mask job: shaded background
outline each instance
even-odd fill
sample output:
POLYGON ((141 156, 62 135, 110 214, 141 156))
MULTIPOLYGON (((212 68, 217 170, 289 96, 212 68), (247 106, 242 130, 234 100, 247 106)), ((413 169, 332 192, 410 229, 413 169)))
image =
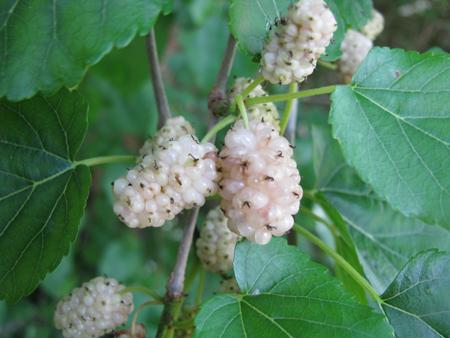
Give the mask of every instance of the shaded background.
MULTIPOLYGON (((57 300, 83 282, 103 273, 129 285, 142 285, 163 292, 168 275, 174 263, 185 215, 159 229, 130 230, 118 221, 112 211, 111 182, 125 171, 125 165, 110 165, 93 170, 93 183, 86 212, 78 237, 70 253, 55 271, 49 275, 33 294, 16 304, 10 305, 0 302, 0 337, 28 338, 61 337, 53 327, 53 313, 57 300)), ((146 138, 154 133, 157 122, 154 100, 149 75, 144 38, 137 38, 127 47, 108 54, 100 63, 89 70, 80 88, 90 105, 90 127, 80 158, 117 154, 135 154, 146 138)), ((195 127, 199 136, 204 134, 208 119, 207 96, 219 67, 228 36, 226 14, 228 1, 221 0, 175 1, 173 14, 159 19, 156 29, 164 77, 172 112, 185 116, 195 127)), ((450 6, 447 0, 422 1, 396 0, 375 0, 374 5, 386 18, 385 32, 375 41, 377 45, 422 51, 438 47, 450 52, 450 6)), ((301 103, 296 154, 302 176, 302 186, 311 187, 314 180, 311 159, 311 141, 309 137, 310 123, 326 124, 328 104, 326 97, 315 97, 301 103)), ((231 75, 242 76, 253 76, 258 68, 248 57, 239 52, 231 75)), ((309 87, 337 83, 334 72, 319 68, 304 86, 309 87)), ((157 306, 145 309, 140 318, 148 326, 148 336, 153 336, 161 308, 157 306)), ((219 278, 208 273, 206 297, 218 289, 219 278)), ((314 249, 301 242, 302 248, 308 251, 317 260, 327 263, 314 249)), ((136 305, 145 299, 135 295, 136 305)), ((200 215, 200 223, 205 215, 200 215)))

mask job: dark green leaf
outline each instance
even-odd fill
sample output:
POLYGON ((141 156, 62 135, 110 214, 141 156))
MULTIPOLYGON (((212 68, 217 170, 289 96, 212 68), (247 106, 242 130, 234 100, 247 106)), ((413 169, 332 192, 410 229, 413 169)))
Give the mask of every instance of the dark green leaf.
POLYGON ((429 250, 418 255, 409 261, 383 295, 383 307, 385 312, 394 328, 398 338, 438 338, 450 336, 450 323, 449 319, 450 307, 450 295, 449 291, 450 279, 450 254, 446 252, 440 252, 436 250, 429 250))
POLYGON ((87 126, 87 106, 78 95, 64 90, 50 98, 38 96, 32 99, 18 103, 11 103, 4 100, 0 102, 0 113, 2 120, 0 127, 0 211, 0 297, 10 301, 15 301, 31 292, 46 273, 54 269, 69 249, 70 243, 74 240, 85 205, 90 184, 90 172, 86 166, 78 165, 74 160, 83 139, 87 126))
POLYGON ((438 226, 424 224, 418 220, 406 217, 392 208, 373 193, 371 188, 362 181, 351 167, 346 164, 341 151, 337 142, 333 140, 329 131, 322 128, 315 128, 313 131, 315 164, 318 183, 317 189, 335 206, 345 220, 350 226, 351 234, 358 249, 360 259, 367 277, 378 292, 383 292, 392 281, 394 277, 408 260, 412 256, 423 250, 433 248, 445 249, 450 247, 450 234, 448 230, 438 226))
POLYGON ((393 333, 384 316, 376 313, 369 307, 358 303, 336 280, 327 273, 325 268, 310 261, 307 256, 294 247, 288 246, 285 240, 276 238, 263 247, 251 242, 242 242, 236 248, 234 267, 237 280, 244 295, 220 295, 213 298, 203 306, 196 320, 196 337, 313 337, 317 338, 340 337, 375 337, 379 338, 393 337, 393 333))
POLYGON ((26 1, 9 1, 0 5, 0 33, 2 37, 0 44, 1 75, 0 80, 0 96, 6 96, 12 100, 19 100, 30 97, 39 91, 46 93, 53 92, 63 86, 74 87, 79 83, 88 66, 95 64, 115 46, 122 47, 128 44, 136 34, 145 35, 154 23, 161 9, 161 3, 156 0, 134 0, 112 1, 70 0, 62 2, 46 0, 28 0, 26 1))
POLYGON ((345 158, 357 171, 361 178, 372 186, 375 192, 406 215, 419 217, 427 223, 435 223, 450 229, 450 169, 450 94, 450 83, 448 79, 450 72, 450 59, 447 55, 426 53, 422 54, 384 48, 374 48, 356 74, 353 86, 339 86, 332 97, 331 119, 334 135, 341 144, 345 158))
POLYGON ((367 21, 371 18, 373 9, 372 0, 334 0, 339 10, 340 14, 344 19, 347 25, 355 29, 362 27, 367 21))

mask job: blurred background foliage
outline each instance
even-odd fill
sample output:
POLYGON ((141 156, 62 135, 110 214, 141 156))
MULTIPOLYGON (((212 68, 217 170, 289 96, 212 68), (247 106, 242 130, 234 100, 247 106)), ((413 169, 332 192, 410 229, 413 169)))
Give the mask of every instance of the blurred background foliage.
MULTIPOLYGON (((93 170, 93 183, 86 211, 77 240, 70 253, 55 271, 51 273, 33 294, 13 306, 0 302, 0 338, 27 338, 60 337, 53 327, 52 318, 57 300, 82 283, 98 275, 109 275, 128 285, 142 285, 163 293, 166 280, 174 263, 185 215, 159 229, 131 230, 119 222, 112 212, 111 182, 125 171, 125 165, 110 165, 93 170)), ((204 134, 208 122, 207 96, 220 65, 228 34, 226 17, 228 2, 224 0, 174 0, 174 13, 160 18, 156 26, 157 37, 165 82, 172 111, 185 116, 195 127, 199 136, 204 134)), ((151 86, 144 38, 137 38, 124 49, 113 51, 89 71, 79 88, 90 104, 90 127, 80 158, 114 154, 135 154, 145 139, 155 132, 157 121, 154 99, 151 86)), ((450 52, 450 6, 448 0, 375 0, 374 5, 386 17, 386 28, 375 44, 421 51, 439 47, 450 52)), ((310 129, 312 124, 326 125, 327 121, 328 102, 326 97, 315 97, 300 103, 296 147, 296 155, 302 174, 302 185, 308 189, 314 186, 310 129)), ((232 72, 232 76, 253 76, 258 69, 248 56, 239 51, 232 72)), ((337 79, 333 71, 320 68, 306 83, 305 87, 336 83, 337 79)), ((161 308, 155 305, 144 310, 140 319, 148 326, 148 336, 154 335, 161 308)), ((207 274, 205 297, 217 290, 220 280, 217 276, 207 274)), ((300 240, 300 245, 316 259, 328 264, 313 248, 300 240)), ((142 303, 146 297, 135 293, 136 304, 142 303)), ((302 224, 314 224, 301 214, 302 224)), ((193 256, 190 270, 196 262, 193 256)))

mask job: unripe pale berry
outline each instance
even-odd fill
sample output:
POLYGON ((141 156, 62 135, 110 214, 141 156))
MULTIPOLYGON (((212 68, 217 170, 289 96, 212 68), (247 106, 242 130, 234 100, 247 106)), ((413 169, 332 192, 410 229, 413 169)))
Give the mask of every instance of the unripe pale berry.
POLYGON ((54 315, 54 322, 57 329, 62 330, 63 336, 67 338, 96 338, 112 331, 118 326, 127 322, 129 314, 133 311, 132 293, 119 294, 124 286, 118 283, 115 279, 102 277, 97 277, 85 283, 79 288, 74 289, 69 295, 65 297, 57 304, 57 308, 54 315))
POLYGON ((222 293, 239 293, 240 291, 240 289, 236 280, 233 276, 232 278, 224 279, 221 282, 219 291, 222 293))
POLYGON ((273 235, 281 236, 291 229, 294 223, 293 217, 298 211, 303 191, 300 185, 300 175, 295 162, 292 158, 293 150, 287 139, 283 137, 268 123, 251 121, 249 128, 245 128, 242 121, 238 121, 228 132, 225 138, 225 144, 219 155, 218 166, 222 174, 219 184, 222 199, 221 206, 229 220, 228 225, 233 232, 259 244, 267 244, 273 235))
POLYGON ((373 46, 372 41, 362 34, 356 31, 349 29, 346 34, 341 46, 342 54, 341 58, 339 61, 339 71, 343 78, 345 82, 350 82, 353 75, 356 71, 367 55, 373 46))
POLYGON ((228 221, 219 208, 216 208, 209 211, 206 218, 206 223, 200 232, 200 237, 196 240, 197 254, 206 270, 224 275, 231 269, 233 261, 235 246, 238 240, 238 236, 229 230, 227 224, 228 221))
MULTIPOLYGON (((274 103, 270 102, 271 103, 256 104, 249 107, 247 109, 249 119, 254 119, 260 121, 267 122, 273 124, 275 128, 279 129, 279 116, 277 108, 274 103)), ((232 99, 243 92, 252 82, 252 79, 243 77, 235 79, 233 86, 230 91, 230 96, 232 99)), ((261 85, 258 85, 248 94, 246 98, 252 98, 266 96, 268 95, 261 85)))
POLYGON ((384 27, 384 18, 382 14, 376 10, 374 9, 372 13, 372 17, 371 18, 366 24, 366 25, 361 28, 361 33, 371 40, 375 40, 378 35, 383 31, 384 27))
POLYGON ((114 204, 114 211, 122 221, 132 228, 157 227, 162 226, 166 220, 171 220, 183 210, 203 205, 207 196, 214 194, 217 189, 216 179, 217 175, 215 163, 216 155, 216 147, 210 143, 200 143, 194 134, 186 133, 193 130, 191 126, 184 123, 184 119, 174 118, 181 123, 182 128, 170 118, 167 123, 155 136, 153 141, 147 142, 145 146, 146 150, 141 152, 142 156, 137 166, 128 171, 127 175, 116 180, 113 184, 113 192, 116 200, 114 204))
POLYGON ((286 17, 278 20, 276 24, 276 28, 263 48, 261 61, 262 67, 262 73, 265 78, 272 83, 285 84, 304 81, 314 70, 320 55, 324 54, 327 47, 330 43, 334 33, 337 28, 337 23, 334 16, 325 1, 321 0, 302 0, 290 6, 286 17))

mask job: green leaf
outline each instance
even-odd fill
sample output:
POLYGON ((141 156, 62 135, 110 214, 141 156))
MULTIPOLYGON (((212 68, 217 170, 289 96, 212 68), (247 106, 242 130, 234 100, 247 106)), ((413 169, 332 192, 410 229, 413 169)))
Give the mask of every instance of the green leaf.
POLYGON ((371 18, 372 14, 373 7, 372 0, 334 0, 339 10, 340 14, 344 19, 347 25, 355 29, 362 27, 371 18))
POLYGON ((0 33, 2 37, 0 44, 0 64, 2 65, 0 74, 0 97, 5 96, 12 100, 19 100, 33 96, 37 92, 51 93, 64 86, 71 88, 79 83, 88 67, 96 63, 114 47, 125 47, 136 34, 143 35, 147 33, 154 23, 161 9, 161 1, 149 0, 97 1, 87 0, 69 0, 62 2, 46 0, 34 0, 20 1, 5 2, 0 7, 0 13, 6 13, 0 16, 0 33))
POLYGON ((385 312, 394 328, 398 338, 438 338, 450 336, 450 323, 449 319, 450 307, 450 294, 448 288, 450 284, 450 254, 446 252, 440 252, 436 250, 429 250, 418 255, 409 261, 383 295, 384 302, 383 307, 385 312))
POLYGON ((376 313, 370 307, 357 303, 348 292, 344 290, 337 280, 329 275, 324 267, 310 261, 307 256, 294 247, 288 246, 284 239, 274 238, 269 244, 262 246, 249 242, 241 242, 236 249, 234 267, 238 284, 245 295, 220 295, 214 297, 202 307, 196 319, 196 337, 313 337, 317 338, 340 337, 375 337, 379 338, 393 337, 392 329, 388 324, 384 316, 376 313))
POLYGON ((346 223, 350 225, 350 231, 358 250, 359 256, 366 275, 373 286, 380 293, 384 291, 409 258, 424 250, 432 248, 445 249, 450 247, 450 232, 442 227, 424 224, 419 220, 407 217, 395 210, 373 193, 372 189, 359 178, 354 169, 347 165, 337 142, 333 140, 329 131, 324 129, 315 127, 313 131, 313 143, 316 174, 318 181, 317 188, 336 209, 340 212, 346 223))
POLYGON ((0 101, 0 113, 2 120, 0 128, 0 215, 0 297, 10 301, 16 301, 34 290, 38 283, 49 271, 53 270, 68 251, 70 244, 75 238, 79 222, 84 210, 90 184, 90 172, 86 166, 77 164, 74 160, 83 139, 87 126, 87 106, 79 95, 63 90, 53 97, 47 98, 40 96, 18 103, 11 103, 5 100, 0 101))
POLYGON ((352 86, 339 86, 332 96, 331 120, 334 135, 341 145, 346 160, 355 168, 362 179, 371 185, 376 193, 406 215, 419 217, 427 223, 438 224, 450 229, 450 173, 450 139, 448 131, 450 127, 450 85, 448 78, 450 71, 450 59, 448 55, 430 54, 421 54, 385 48, 374 48, 370 53, 356 75, 352 86))

